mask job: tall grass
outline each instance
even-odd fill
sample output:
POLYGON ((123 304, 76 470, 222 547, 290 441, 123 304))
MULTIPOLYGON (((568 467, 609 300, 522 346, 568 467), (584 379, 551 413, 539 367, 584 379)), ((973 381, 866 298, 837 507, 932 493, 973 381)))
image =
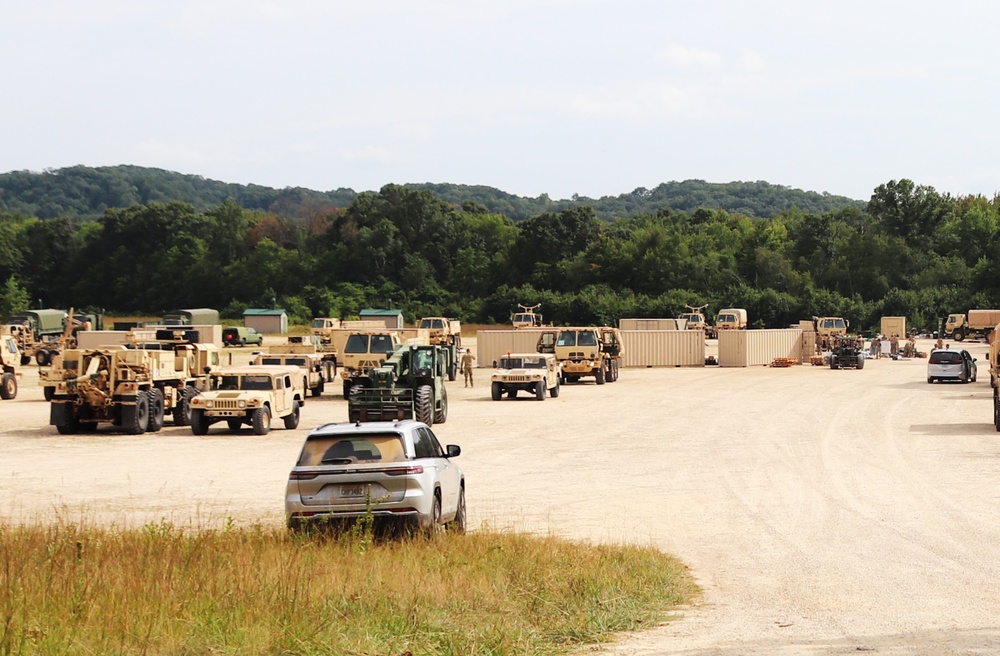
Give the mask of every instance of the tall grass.
POLYGON ((259 527, 185 531, 163 522, 136 529, 114 529, 59 523, 49 526, 0 525, 0 654, 265 654, 468 655, 558 654, 579 645, 607 640, 613 632, 649 627, 663 620, 665 612, 698 593, 682 563, 649 548, 580 545, 553 538, 483 531, 468 534, 369 542, 349 533, 338 538, 292 535, 283 530, 259 527))

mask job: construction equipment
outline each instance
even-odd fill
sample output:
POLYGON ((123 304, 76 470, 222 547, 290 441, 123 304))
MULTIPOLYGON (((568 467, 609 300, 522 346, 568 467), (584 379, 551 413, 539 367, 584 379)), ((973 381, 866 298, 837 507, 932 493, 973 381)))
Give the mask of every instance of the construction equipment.
POLYGON ((163 426, 166 413, 171 413, 175 425, 187 425, 191 421, 191 399, 207 387, 208 374, 219 367, 219 349, 213 344, 199 343, 197 331, 165 330, 157 330, 155 340, 101 347, 94 349, 67 349, 62 353, 61 368, 49 371, 54 378, 54 390, 51 396, 50 423, 62 434, 94 431, 100 424, 110 423, 132 434, 159 431, 163 426))
POLYGON ((541 302, 532 306, 527 306, 522 304, 518 304, 519 311, 511 314, 511 322, 514 329, 541 327, 543 324, 543 315, 536 313, 536 310, 541 307, 541 302))
POLYGON ((383 329, 377 330, 353 331, 349 333, 340 355, 341 375, 343 382, 343 397, 348 399, 353 386, 370 387, 369 372, 376 368, 380 367, 401 342, 397 332, 383 329))
POLYGON ((16 338, 9 334, 0 335, 0 399, 9 400, 16 398, 18 387, 18 381, 21 375, 15 368, 21 363, 21 355, 16 338))
POLYGON ((593 376, 598 385, 617 381, 624 353, 624 347, 620 330, 612 327, 565 327, 554 331, 545 331, 540 333, 536 348, 538 353, 553 353, 559 363, 562 382, 567 383, 575 382, 584 377, 593 376))
POLYGON ((363 386, 359 385, 352 387, 348 399, 348 412, 350 421, 374 421, 408 419, 415 419, 429 425, 446 423, 448 411, 448 402, 445 381, 449 359, 448 349, 439 345, 418 345, 410 344, 398 346, 384 364, 370 371, 363 386))
POLYGON ((864 368, 865 356, 863 352, 863 342, 862 338, 849 335, 836 335, 833 339, 831 352, 829 360, 831 369, 853 368, 860 369, 864 368))

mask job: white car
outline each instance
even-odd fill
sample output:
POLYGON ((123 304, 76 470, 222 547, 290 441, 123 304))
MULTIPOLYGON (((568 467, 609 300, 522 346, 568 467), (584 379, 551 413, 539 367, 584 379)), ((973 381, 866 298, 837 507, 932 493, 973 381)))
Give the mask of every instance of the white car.
POLYGON ((976 360, 965 349, 936 349, 931 352, 928 360, 927 383, 944 380, 956 380, 963 383, 976 382, 977 378, 977 369, 976 360))
POLYGON ((371 513, 378 523, 401 523, 432 533, 446 525, 462 533, 466 527, 465 481, 463 471, 451 460, 461 454, 460 446, 450 445, 443 448, 428 425, 412 420, 398 422, 334 423, 318 427, 307 435, 299 457, 290 474, 286 489, 285 508, 288 527, 294 531, 312 524, 351 521, 371 513))

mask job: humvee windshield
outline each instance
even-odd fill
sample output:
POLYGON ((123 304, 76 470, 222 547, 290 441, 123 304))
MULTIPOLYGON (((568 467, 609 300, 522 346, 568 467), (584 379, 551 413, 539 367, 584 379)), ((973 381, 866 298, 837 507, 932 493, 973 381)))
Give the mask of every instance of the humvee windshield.
POLYGON ((325 321, 322 319, 314 319, 311 324, 312 329, 313 328, 324 328, 325 326, 325 321))
POLYGON ((344 349, 345 353, 351 354, 380 353, 386 354, 391 353, 394 349, 394 345, 392 339, 389 335, 381 334, 372 335, 362 334, 349 335, 344 349))
POLYGON ((224 390, 245 390, 249 391, 260 390, 269 390, 273 389, 273 382, 271 377, 266 375, 245 375, 241 376, 231 375, 225 375, 221 377, 219 389, 224 390))
POLYGON ((545 369, 545 358, 538 358, 502 358, 499 362, 499 368, 504 369, 535 368, 545 369))
POLYGON ((444 329, 444 322, 440 319, 423 319, 420 324, 419 328, 424 329, 444 329))

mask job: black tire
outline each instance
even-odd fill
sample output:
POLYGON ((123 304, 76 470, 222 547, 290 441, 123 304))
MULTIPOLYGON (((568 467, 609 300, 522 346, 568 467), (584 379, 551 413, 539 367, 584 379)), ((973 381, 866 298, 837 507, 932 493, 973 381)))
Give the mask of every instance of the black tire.
POLYGON ((55 386, 47 386, 43 388, 43 395, 46 401, 50 401, 54 398, 55 394, 55 386))
POLYGON ((162 391, 158 388, 152 388, 147 393, 149 401, 149 412, 147 428, 147 432, 158 432, 163 428, 164 422, 164 396, 162 391))
POLYGON ((618 368, 616 360, 610 360, 609 364, 607 382, 612 383, 618 380, 618 368))
POLYGON ((264 406, 253 411, 251 418, 251 426, 255 435, 266 435, 270 431, 271 417, 270 407, 264 406))
POLYGON ((497 401, 501 400, 503 393, 503 388, 501 383, 497 382, 493 382, 491 388, 491 397, 493 401, 497 401))
POLYGON ((440 532, 442 527, 440 522, 441 514, 441 505, 440 492, 435 491, 431 517, 427 525, 424 530, 428 537, 435 537, 440 532))
POLYGON ((31 359, 29 355, 22 354, 20 357, 20 365, 22 366, 26 366, 30 363, 31 359))
POLYGON ((128 434, 141 434, 146 431, 149 421, 149 417, 150 411, 148 394, 140 391, 136 397, 134 406, 123 410, 122 426, 128 434))
POLYGON ((175 426, 185 426, 190 425, 192 420, 191 399, 198 395, 198 391, 194 386, 186 385, 177 391, 178 398, 176 405, 172 410, 173 422, 175 426))
POLYGON ((231 431, 237 431, 241 430, 244 422, 240 419, 231 418, 226 420, 227 426, 231 431))
POLYGON ((51 353, 46 350, 38 350, 35 355, 35 359, 38 366, 48 366, 51 362, 51 353))
POLYGON ((63 416, 61 421, 55 425, 59 434, 68 435, 80 432, 80 423, 73 410, 72 404, 64 404, 67 411, 63 416))
POLYGON ((550 397, 554 398, 558 398, 560 391, 561 386, 557 378, 556 386, 550 389, 549 392, 550 397))
POLYGON ((540 401, 544 401, 545 397, 545 393, 546 389, 544 381, 538 381, 535 386, 535 393, 536 399, 540 401))
POLYGON ((319 397, 323 392, 325 388, 325 384, 321 376, 318 383, 311 391, 311 395, 314 397, 319 397))
POLYGON ((442 397, 441 408, 435 419, 437 424, 443 424, 447 421, 448 411, 448 407, 447 388, 442 388, 442 397))
POLYGON ((244 338, 240 340, 240 342, 239 346, 241 347, 245 347, 247 342, 245 338, 244 338))
POLYGON ((210 423, 208 419, 205 415, 203 409, 193 409, 191 413, 191 419, 190 426, 194 435, 204 435, 208 433, 210 423))
POLYGON ((605 371, 603 365, 595 370, 595 377, 597 385, 604 385, 606 381, 605 376, 605 371))
POLYGON ((994 394, 994 422, 996 430, 1000 433, 1000 395, 995 389, 994 394))
POLYGON ((460 534, 465 534, 467 529, 467 518, 464 486, 460 490, 458 505, 454 519, 448 524, 448 530, 460 534))
POLYGON ((300 418, 300 406, 298 400, 293 400, 292 411, 289 415, 286 415, 283 419, 285 429, 292 430, 296 429, 299 424, 300 418))
POLYGON ((972 376, 970 382, 975 383, 977 382, 977 371, 972 372, 972 376))
POLYGON ((343 397, 345 400, 349 399, 352 387, 352 383, 346 380, 343 384, 343 397))
POLYGON ((457 364, 453 362, 448 366, 447 374, 448 380, 452 382, 457 379, 457 364))
POLYGON ((956 330, 953 334, 952 338, 956 341, 961 342, 965 339, 965 335, 964 331, 960 330, 956 330))
POLYGON ((931 378, 930 375, 927 379, 927 383, 930 384, 932 384, 934 380, 932 376, 931 378))
MULTIPOLYGON (((11 400, 16 397, 18 388, 16 376, 10 372, 5 372, 0 380, 0 398, 7 400, 11 400)), ((46 386, 45 390, 54 389, 46 386)), ((51 395, 45 399, 47 400, 51 400, 51 395)))
POLYGON ((414 403, 415 406, 414 411, 416 420, 432 426, 434 422, 433 392, 430 385, 421 385, 417 387, 414 403))
POLYGON ((860 355, 859 354, 857 361, 857 368, 859 369, 863 369, 865 364, 865 360, 864 356, 860 355))
POLYGON ((968 372, 964 369, 959 380, 962 384, 966 384, 970 381, 969 380, 968 372))

